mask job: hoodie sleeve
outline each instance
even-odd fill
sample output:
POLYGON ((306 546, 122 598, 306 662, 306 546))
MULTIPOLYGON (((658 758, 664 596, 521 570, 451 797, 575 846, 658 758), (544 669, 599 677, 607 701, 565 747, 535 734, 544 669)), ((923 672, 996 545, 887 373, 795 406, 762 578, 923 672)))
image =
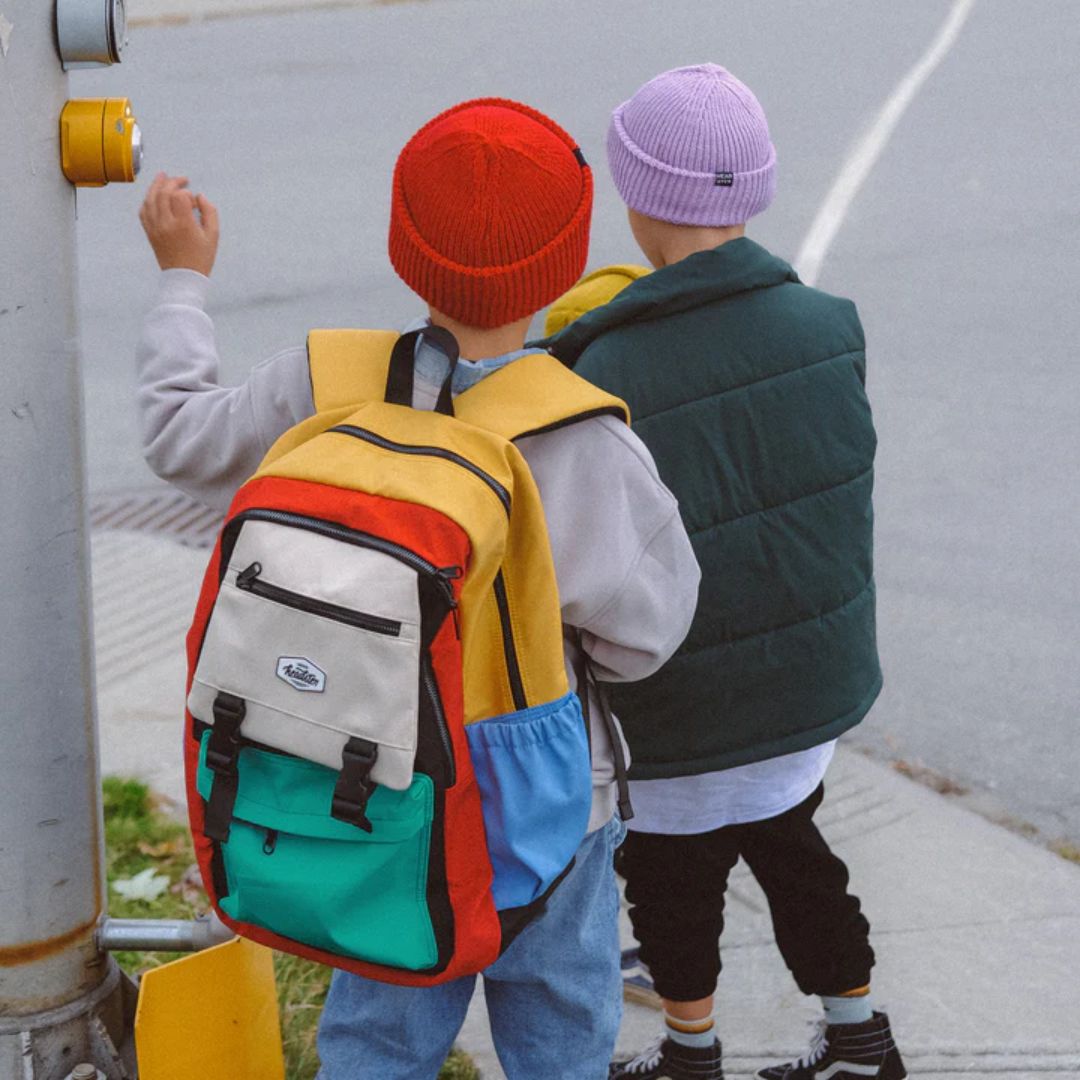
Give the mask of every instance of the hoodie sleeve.
POLYGON ((648 450, 632 431, 614 418, 603 415, 555 432, 524 438, 518 444, 536 480, 544 507, 565 624, 581 631, 582 642, 601 678, 610 681, 636 681, 651 675, 673 654, 687 634, 696 608, 700 572, 674 498, 660 480, 648 450))
POLYGON ((156 304, 145 318, 137 351, 137 399, 144 456, 152 471, 207 505, 225 510, 237 488, 254 472, 266 451, 283 432, 314 413, 305 347, 286 350, 257 365, 241 385, 229 387, 219 385, 219 361, 213 323, 204 309, 210 280, 196 271, 176 269, 162 272, 156 304))

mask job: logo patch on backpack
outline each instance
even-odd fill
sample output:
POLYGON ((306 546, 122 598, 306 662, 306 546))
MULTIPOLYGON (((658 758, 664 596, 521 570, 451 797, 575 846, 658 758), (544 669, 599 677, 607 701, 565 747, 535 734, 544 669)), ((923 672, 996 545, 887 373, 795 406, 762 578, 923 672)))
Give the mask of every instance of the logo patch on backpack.
POLYGON ((282 657, 278 659, 276 672, 277 676, 299 691, 316 692, 324 692, 326 683, 326 673, 311 661, 301 657, 282 657))

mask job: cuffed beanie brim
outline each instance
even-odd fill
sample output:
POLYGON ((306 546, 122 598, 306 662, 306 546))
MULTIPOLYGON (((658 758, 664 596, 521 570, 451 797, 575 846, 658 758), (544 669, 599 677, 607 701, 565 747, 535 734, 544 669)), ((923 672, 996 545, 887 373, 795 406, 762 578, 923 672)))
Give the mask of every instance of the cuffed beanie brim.
POLYGON ((776 192, 775 153, 773 149, 764 165, 752 171, 734 173, 727 170, 701 173, 674 167, 652 158, 632 142, 622 125, 620 113, 616 111, 610 123, 607 145, 609 162, 614 183, 622 199, 627 206, 649 217, 676 224, 718 227, 742 224, 763 211, 771 204, 776 192))
POLYGON ((539 311, 572 286, 580 277, 587 259, 590 220, 588 211, 577 214, 553 240, 539 251, 516 262, 500 266, 469 267, 447 259, 427 243, 403 214, 398 216, 397 227, 391 230, 389 251, 392 264, 403 281, 434 308, 469 326, 489 328, 511 323, 539 311))

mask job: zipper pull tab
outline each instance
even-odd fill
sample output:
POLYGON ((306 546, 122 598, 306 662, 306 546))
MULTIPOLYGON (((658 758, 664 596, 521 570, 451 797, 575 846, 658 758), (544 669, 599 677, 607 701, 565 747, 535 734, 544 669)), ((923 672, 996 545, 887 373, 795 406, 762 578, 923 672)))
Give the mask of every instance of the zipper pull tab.
POLYGON ((264 843, 262 849, 264 854, 271 855, 275 852, 278 836, 278 830, 274 829, 267 829, 264 843))
POLYGON ((454 593, 452 581, 460 579, 463 575, 462 567, 457 566, 440 568, 437 572, 447 603, 452 615, 457 639, 461 640, 461 629, 459 609, 459 605, 454 593))
POLYGON ((237 574, 236 583, 236 587, 242 590, 250 590, 253 581, 258 578, 262 571, 261 563, 255 561, 242 571, 237 574))

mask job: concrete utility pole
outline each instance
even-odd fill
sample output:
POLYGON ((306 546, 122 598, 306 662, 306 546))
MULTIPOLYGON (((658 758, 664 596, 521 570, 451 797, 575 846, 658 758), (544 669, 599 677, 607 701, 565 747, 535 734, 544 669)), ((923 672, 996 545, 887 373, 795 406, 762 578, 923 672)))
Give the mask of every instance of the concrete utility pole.
POLYGON ((83 456, 83 418, 77 330, 74 191, 60 171, 59 118, 69 86, 56 49, 54 4, 45 0, 0 0, 0 646, 0 1080, 65 1080, 79 1064, 93 1062, 109 1080, 130 1076, 114 1048, 123 1039, 125 995, 118 967, 95 944, 95 931, 105 903, 83 456))

